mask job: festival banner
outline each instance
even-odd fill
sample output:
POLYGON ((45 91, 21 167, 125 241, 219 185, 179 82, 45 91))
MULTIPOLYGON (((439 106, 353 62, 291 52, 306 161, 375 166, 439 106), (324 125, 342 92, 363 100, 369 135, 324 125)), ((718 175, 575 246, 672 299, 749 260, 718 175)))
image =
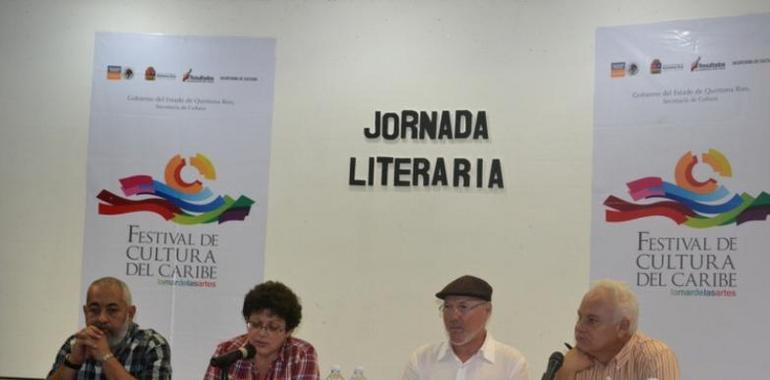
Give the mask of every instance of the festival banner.
POLYGON ((263 266, 273 98, 275 40, 231 37, 184 37, 137 34, 97 33, 95 43, 88 156, 87 201, 82 279, 84 292, 90 282, 102 276, 115 276, 129 283, 137 309, 136 320, 142 328, 153 328, 165 336, 171 344, 174 379, 201 378, 217 343, 246 330, 240 312, 244 293, 263 279, 263 266))
POLYGON ((770 332, 765 326, 770 317, 770 309, 765 292, 770 286, 768 247, 770 243, 770 178, 767 166, 770 153, 770 15, 749 16, 598 29, 596 36, 594 175, 592 199, 592 232, 591 279, 614 278, 628 282, 640 297, 640 329, 672 346, 679 359, 683 379, 741 379, 764 378, 770 367, 764 355, 770 332))

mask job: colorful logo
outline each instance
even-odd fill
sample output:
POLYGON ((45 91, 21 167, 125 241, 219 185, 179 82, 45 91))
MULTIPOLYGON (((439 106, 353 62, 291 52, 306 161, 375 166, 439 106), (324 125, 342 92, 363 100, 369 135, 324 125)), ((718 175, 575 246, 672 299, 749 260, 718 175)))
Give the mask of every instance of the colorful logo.
POLYGON ((156 76, 156 72, 153 66, 148 66, 145 71, 145 80, 148 81, 154 81, 156 76))
POLYGON ((192 75, 192 69, 190 69, 182 75, 182 82, 197 83, 214 83, 214 77, 207 75, 192 75))
POLYGON ((122 70, 121 66, 113 65, 108 65, 107 70, 107 79, 110 80, 120 80, 121 78, 122 70))
POLYGON ((662 64, 660 60, 656 58, 651 62, 650 67, 650 73, 653 74, 660 74, 662 70, 662 64))
POLYGON ((626 67, 626 63, 624 62, 612 62, 611 65, 611 76, 612 78, 623 77, 625 76, 626 67))
POLYGON ((656 58, 651 61, 650 66, 650 74, 659 74, 665 71, 681 71, 684 69, 684 65, 681 63, 675 63, 663 64, 661 60, 656 58))
POLYGON ((254 201, 242 195, 236 200, 227 195, 215 197, 211 190, 198 180, 187 182, 182 178, 182 169, 188 164, 195 168, 202 177, 208 180, 216 180, 215 169, 207 157, 199 153, 188 161, 177 155, 171 158, 165 168, 165 183, 155 180, 150 175, 137 175, 119 179, 124 196, 142 199, 129 199, 121 197, 107 190, 103 190, 96 196, 100 201, 98 211, 100 215, 116 215, 140 212, 150 212, 158 214, 166 220, 179 224, 190 225, 216 222, 220 223, 237 220, 241 221, 246 218, 254 201))
POLYGON ((691 72, 696 70, 699 67, 701 58, 699 55, 698 58, 691 64, 690 69, 691 72))
POLYGON ((701 58, 700 56, 691 64, 690 69, 691 72, 698 71, 724 70, 725 70, 726 66, 726 62, 709 62, 707 63, 701 62, 701 58))
POLYGON ((630 76, 634 76, 635 75, 639 72, 639 68, 637 64, 635 63, 630 63, 627 69, 627 71, 630 76))
MULTIPOLYGON (((706 228, 733 224, 740 225, 746 222, 766 220, 770 210, 770 194, 763 191, 757 198, 747 194, 732 194, 714 178, 699 182, 693 175, 693 170, 698 163, 698 157, 687 151, 679 160, 675 168, 675 185, 658 177, 645 177, 627 183, 631 198, 635 201, 647 201, 642 203, 633 203, 611 195, 604 202, 606 209, 605 218, 607 222, 622 222, 649 217, 658 216, 666 217, 676 222, 694 228, 706 228)), ((711 149, 702 155, 702 162, 707 165, 716 173, 723 177, 732 177, 732 169, 726 157, 716 149, 711 149)))

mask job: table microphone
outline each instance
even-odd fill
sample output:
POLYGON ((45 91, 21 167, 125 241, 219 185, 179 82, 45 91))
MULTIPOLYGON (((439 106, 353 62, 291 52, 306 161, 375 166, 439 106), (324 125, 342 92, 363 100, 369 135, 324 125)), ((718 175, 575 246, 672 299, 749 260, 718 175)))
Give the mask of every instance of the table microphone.
POLYGON ((564 356, 561 352, 557 351, 551 354, 548 361, 548 366, 546 372, 542 375, 542 380, 553 380, 557 372, 562 365, 563 364, 564 356))
POLYGON ((243 346, 236 350, 224 354, 217 357, 212 357, 210 361, 210 365, 219 368, 226 368, 236 361, 242 359, 249 359, 254 357, 256 353, 254 346, 249 344, 243 346))

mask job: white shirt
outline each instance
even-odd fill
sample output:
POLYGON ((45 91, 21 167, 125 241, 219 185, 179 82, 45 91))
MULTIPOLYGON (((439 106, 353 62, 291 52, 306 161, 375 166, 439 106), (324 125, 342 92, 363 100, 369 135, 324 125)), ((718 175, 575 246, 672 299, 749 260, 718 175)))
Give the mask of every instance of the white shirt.
POLYGON ((402 380, 528 380, 528 369, 526 360, 520 352, 513 347, 497 342, 488 332, 481 349, 464 363, 457 357, 448 342, 426 345, 419 348, 413 353, 402 376, 402 380))

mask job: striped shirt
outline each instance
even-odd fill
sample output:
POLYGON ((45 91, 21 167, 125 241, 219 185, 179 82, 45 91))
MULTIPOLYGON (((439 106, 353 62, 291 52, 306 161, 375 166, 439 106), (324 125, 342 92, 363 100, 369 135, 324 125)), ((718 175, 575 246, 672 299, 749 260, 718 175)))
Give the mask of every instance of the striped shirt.
MULTIPOLYGON (((310 343, 293 337, 288 337, 281 348, 278 356, 271 365, 267 379, 272 380, 319 380, 320 375, 316 351, 310 343)), ((228 370, 229 380, 258 380, 255 359, 246 360, 242 359, 233 363, 228 370)), ((246 344, 248 340, 248 335, 244 334, 219 344, 212 356, 218 356, 238 349, 246 344)), ((221 369, 209 365, 203 380, 219 380, 221 375, 221 369)))
MULTIPOLYGON (((128 373, 139 380, 170 380, 172 371, 170 361, 170 348, 165 338, 152 329, 139 329, 137 324, 132 322, 123 340, 117 347, 112 349, 114 355, 128 373)), ((92 359, 87 359, 75 376, 77 380, 105 380, 102 365, 99 361, 92 359)), ((75 342, 75 335, 67 339, 57 354, 54 364, 48 375, 49 378, 63 363, 66 355, 70 353, 75 342)))
POLYGON ((576 380, 648 380, 652 379, 661 380, 680 380, 680 374, 677 359, 672 350, 662 342, 649 337, 637 331, 615 357, 605 365, 594 359, 594 365, 586 370, 577 373, 576 380))

